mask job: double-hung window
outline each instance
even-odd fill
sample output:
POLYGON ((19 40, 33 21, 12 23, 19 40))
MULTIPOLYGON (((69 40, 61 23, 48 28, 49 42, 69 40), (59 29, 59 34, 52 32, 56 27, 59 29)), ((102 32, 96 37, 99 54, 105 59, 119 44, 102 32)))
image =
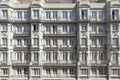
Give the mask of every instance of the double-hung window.
POLYGON ((87 14, 88 14, 87 10, 81 10, 81 15, 82 19, 87 19, 87 14))
POLYGON ((34 43, 33 44, 34 46, 38 46, 39 44, 39 39, 38 38, 34 38, 33 41, 34 43))
POLYGON ((17 14, 17 19, 22 19, 22 11, 18 11, 17 14))
POLYGON ((117 10, 112 10, 112 19, 118 19, 119 17, 119 11, 117 10))
POLYGON ((8 11, 6 10, 2 10, 2 17, 6 19, 8 16, 8 11))
POLYGON ((39 17, 39 10, 33 10, 33 15, 35 19, 38 19, 39 17))
POLYGON ((51 12, 50 11, 46 11, 46 19, 51 19, 51 12))
POLYGON ((96 20, 97 18, 97 11, 92 11, 92 20, 96 20))
POLYGON ((88 75, 88 69, 80 69, 80 75, 86 75, 84 76, 88 75))
POLYGON ((53 19, 57 19, 58 17, 58 12, 57 11, 53 11, 53 19))
POLYGON ((67 11, 63 11, 63 19, 67 19, 67 15, 68 17, 67 12, 67 11))

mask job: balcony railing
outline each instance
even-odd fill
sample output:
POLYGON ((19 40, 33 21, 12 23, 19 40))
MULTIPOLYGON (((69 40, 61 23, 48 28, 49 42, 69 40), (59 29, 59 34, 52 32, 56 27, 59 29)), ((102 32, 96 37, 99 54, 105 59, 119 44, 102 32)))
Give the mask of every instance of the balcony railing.
POLYGON ((111 0, 110 2, 111 6, 113 4, 120 4, 120 0, 111 0))
POLYGON ((12 63, 14 65, 28 65, 29 61, 23 60, 19 61, 21 60, 13 60, 12 63))
POLYGON ((105 32, 94 32, 96 33, 92 32, 91 31, 90 36, 94 36, 92 37, 97 36, 107 36, 107 33, 105 32))
POLYGON ((8 49, 8 44, 0 44, 0 50, 8 49))
POLYGON ((19 32, 15 31, 14 34, 14 36, 29 36, 30 32, 29 31, 27 32, 19 32))
POLYGON ((44 36, 76 36, 76 32, 44 32, 44 34, 43 32, 44 36))

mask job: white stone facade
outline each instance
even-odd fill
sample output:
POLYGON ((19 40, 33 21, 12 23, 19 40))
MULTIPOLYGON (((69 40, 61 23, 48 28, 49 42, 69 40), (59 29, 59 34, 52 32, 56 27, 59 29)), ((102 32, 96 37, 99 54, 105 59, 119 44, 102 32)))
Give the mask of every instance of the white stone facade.
POLYGON ((120 0, 0 0, 0 80, 119 80, 120 78, 120 38, 119 40, 120 34, 120 0))

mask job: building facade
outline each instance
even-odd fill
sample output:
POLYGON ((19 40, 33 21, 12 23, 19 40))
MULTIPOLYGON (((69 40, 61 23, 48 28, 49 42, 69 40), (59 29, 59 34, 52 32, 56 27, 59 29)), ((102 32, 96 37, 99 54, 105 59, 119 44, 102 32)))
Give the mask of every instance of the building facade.
POLYGON ((120 0, 0 0, 0 80, 120 80, 120 38, 119 40, 120 34, 120 0))

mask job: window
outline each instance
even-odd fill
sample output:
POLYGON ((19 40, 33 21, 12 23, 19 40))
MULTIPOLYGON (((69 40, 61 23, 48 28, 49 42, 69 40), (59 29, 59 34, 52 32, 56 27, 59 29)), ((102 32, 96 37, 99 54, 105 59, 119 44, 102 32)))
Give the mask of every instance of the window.
POLYGON ((98 15, 99 13, 98 17, 100 20, 104 19, 104 12, 102 11, 98 11, 98 15))
POLYGON ((118 44, 118 38, 113 38, 112 40, 112 44, 113 46, 117 46, 118 44))
POLYGON ((2 10, 2 16, 3 18, 7 18, 8 16, 8 11, 6 10, 2 10))
POLYGON ((33 10, 33 14, 34 18, 39 18, 39 10, 33 10))
POLYGON ((96 52, 93 52, 91 53, 92 61, 97 61, 97 53, 96 52))
POLYGON ((99 38, 99 45, 102 46, 103 46, 105 42, 104 43, 104 38, 99 38))
POLYGON ((22 74, 22 68, 17 68, 17 74, 20 75, 22 74))
POLYGON ((83 30, 80 31, 87 31, 87 24, 85 23, 81 25, 81 29, 83 30))
POLYGON ((75 57, 74 56, 73 52, 69 52, 70 58, 69 57, 70 61, 73 61, 75 57))
POLYGON ((17 25, 17 30, 18 34, 20 32, 22 32, 22 26, 21 25, 17 25))
POLYGON ((24 28, 23 32, 28 33, 30 28, 29 29, 29 25, 23 25, 23 30, 24 28))
POLYGON ((39 39, 38 38, 34 38, 33 41, 34 42, 33 45, 38 47, 39 43, 39 39))
POLYGON ((67 61, 68 60, 68 56, 67 58, 68 54, 67 52, 63 52, 63 61, 67 61))
POLYGON ((40 69, 34 68, 33 71, 33 75, 40 75, 40 69))
POLYGON ((38 63, 39 59, 39 53, 34 53, 34 62, 38 63))
POLYGON ((75 19, 75 12, 74 11, 70 11, 70 19, 73 20, 75 19))
POLYGON ((112 62, 117 63, 118 61, 118 53, 112 53, 111 56, 111 60, 112 62))
POLYGON ((111 69, 111 75, 119 75, 119 69, 111 69))
POLYGON ((51 27, 49 26, 44 27, 46 28, 46 32, 50 33, 51 29, 51 27))
POLYGON ((112 19, 118 19, 119 17, 119 11, 117 10, 112 10, 112 19))
POLYGON ((53 68, 53 74, 57 74, 58 72, 57 73, 57 68, 53 68))
POLYGON ((96 32, 97 30, 97 26, 96 25, 92 25, 92 32, 96 32))
POLYGON ((46 19, 50 19, 51 17, 51 12, 50 11, 46 11, 46 19))
POLYGON ((24 68, 24 74, 27 75, 28 73, 28 68, 24 68))
POLYGON ((104 32, 104 26, 102 25, 98 25, 98 31, 100 32, 104 32))
POLYGON ((17 54, 17 59, 18 61, 22 61, 22 54, 23 53, 19 52, 17 54))
POLYGON ((63 39, 63 46, 67 46, 68 42, 67 44, 67 39, 63 39))
POLYGON ((22 11, 18 11, 17 14, 17 19, 22 19, 22 11))
POLYGON ((3 25, 2 26, 2 31, 7 32, 8 28, 9 27, 5 24, 3 25))
POLYGON ((22 46, 22 40, 21 39, 17 39, 17 46, 22 46))
POLYGON ((73 75, 74 73, 74 69, 72 68, 69 69, 69 74, 73 75))
POLYGON ((63 74, 67 74, 67 68, 63 68, 62 71, 63 69, 63 74))
POLYGON ((57 61, 58 57, 57 58, 58 53, 57 52, 53 52, 53 61, 57 61))
POLYGON ((92 68, 92 74, 96 75, 97 73, 97 69, 96 68, 92 68))
POLYGON ((63 19, 67 19, 67 11, 63 11, 62 14, 63 12, 63 19))
POLYGON ((63 32, 67 32, 67 27, 68 26, 64 25, 62 26, 63 32))
POLYGON ((2 38, 2 43, 3 43, 2 47, 7 47, 8 43, 8 39, 6 38, 2 38))
POLYGON ((5 68, 2 68, 2 71, 3 75, 8 75, 9 73, 9 69, 5 68))
POLYGON ((86 46, 87 44, 87 38, 82 38, 81 40, 81 44, 82 46, 86 46))
POLYGON ((99 75, 105 75, 106 73, 106 68, 104 67, 105 68, 101 68, 97 69, 99 70, 99 75))
POLYGON ((87 10, 81 10, 81 13, 82 19, 87 19, 87 10))
POLYGON ((99 60, 101 61, 105 60, 105 53, 104 52, 100 52, 99 55, 99 60))
POLYGON ((24 19, 28 19, 28 11, 24 11, 24 19))
POLYGON ((28 61, 29 57, 28 53, 29 54, 30 53, 26 52, 24 54, 24 60, 27 61, 28 61))
POLYGON ((33 31, 38 32, 39 30, 39 25, 38 24, 34 24, 33 27, 33 31))
POLYGON ((73 26, 69 26, 69 32, 74 32, 74 27, 73 26))
POLYGON ((53 19, 57 19, 58 17, 58 12, 57 11, 53 11, 53 19))
POLYGON ((92 39, 92 45, 96 46, 97 44, 97 43, 96 39, 92 39))
POLYGON ((51 72, 50 68, 46 68, 46 74, 51 74, 51 72))
POLYGON ((8 54, 4 52, 2 55, 3 57, 2 56, 3 59, 3 63, 7 63, 8 59, 8 54))
POLYGON ((50 52, 46 52, 46 61, 50 61, 51 59, 51 53, 50 52))
POLYGON ((97 11, 92 11, 92 19, 95 20, 97 19, 97 11))
POLYGON ((87 61, 87 53, 81 53, 81 59, 82 63, 86 63, 87 61))
POLYGON ((88 69, 80 69, 80 74, 83 75, 88 75, 88 69))
POLYGON ((46 39, 46 46, 50 46, 50 39, 46 39))
POLYGON ((28 46, 28 39, 24 39, 24 46, 28 46))
POLYGON ((112 30, 114 31, 118 31, 118 23, 113 23, 112 26, 112 30))
POLYGON ((68 45, 73 46, 74 46, 74 39, 70 39, 69 42, 70 40, 70 44, 68 45))
POLYGON ((52 27, 53 29, 53 33, 57 33, 57 26, 53 25, 52 27))
POLYGON ((57 46, 57 39, 53 39, 53 46, 57 46))

